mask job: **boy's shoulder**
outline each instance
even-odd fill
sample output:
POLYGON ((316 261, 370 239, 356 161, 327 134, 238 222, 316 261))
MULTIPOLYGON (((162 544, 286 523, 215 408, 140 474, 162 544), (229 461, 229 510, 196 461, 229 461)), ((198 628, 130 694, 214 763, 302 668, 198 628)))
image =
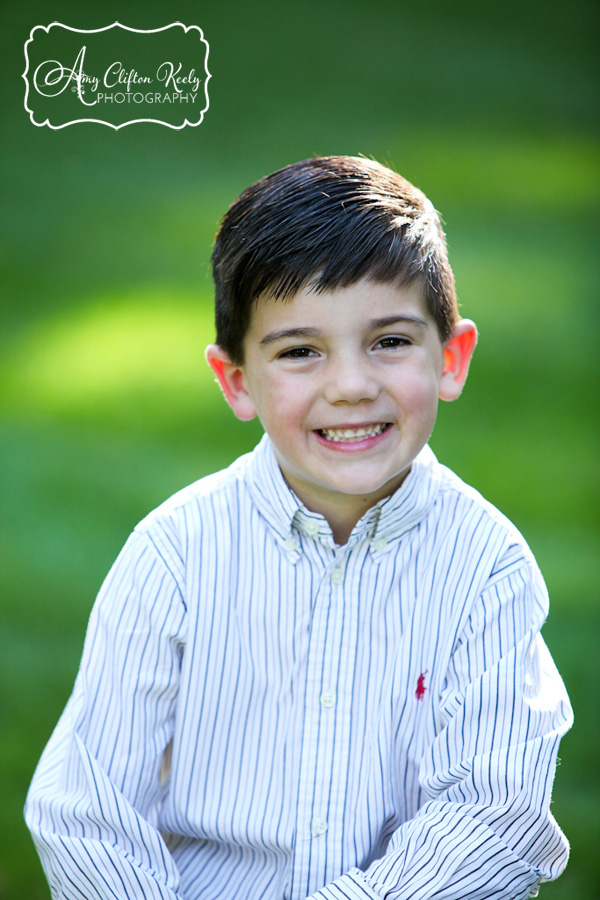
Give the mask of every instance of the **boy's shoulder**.
POLYGON ((131 553, 144 552, 151 545, 155 554, 162 560, 177 582, 183 581, 188 558, 203 552, 225 552, 227 544, 234 540, 230 524, 237 517, 237 508, 247 503, 245 485, 250 460, 252 453, 242 455, 226 468, 205 476, 177 491, 145 516, 135 527, 131 539, 131 553))
POLYGON ((452 469, 436 460, 435 462, 436 476, 439 481, 439 491, 442 498, 455 498, 466 509, 478 510, 483 516, 500 529, 506 531, 507 535, 512 535, 516 541, 524 541, 523 537, 513 522, 478 490, 466 482, 452 469))
POLYGON ((193 509, 221 503, 228 505, 239 492, 240 488, 245 482, 253 451, 237 458, 227 467, 204 476, 177 491, 145 516, 135 528, 139 531, 144 531, 168 522, 183 518, 193 509))
POLYGON ((506 561, 511 560, 516 564, 520 564, 536 573, 535 578, 539 577, 538 565, 526 539, 514 523, 479 491, 459 477, 451 468, 436 461, 434 469, 438 484, 437 504, 439 508, 438 515, 442 515, 442 510, 446 507, 446 516, 451 510, 452 520, 451 530, 455 533, 462 532, 463 540, 467 539, 469 532, 474 536, 497 544, 500 548, 499 555, 506 561))

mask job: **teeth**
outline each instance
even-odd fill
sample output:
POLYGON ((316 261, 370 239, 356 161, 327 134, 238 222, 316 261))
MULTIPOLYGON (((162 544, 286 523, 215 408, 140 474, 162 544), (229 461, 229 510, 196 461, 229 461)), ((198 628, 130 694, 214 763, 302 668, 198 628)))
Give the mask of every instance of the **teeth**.
POLYGON ((320 432, 324 438, 330 441, 352 441, 360 439, 364 437, 370 437, 382 433, 386 426, 383 422, 379 424, 355 428, 348 428, 342 429, 338 428, 330 429, 322 429, 320 432))

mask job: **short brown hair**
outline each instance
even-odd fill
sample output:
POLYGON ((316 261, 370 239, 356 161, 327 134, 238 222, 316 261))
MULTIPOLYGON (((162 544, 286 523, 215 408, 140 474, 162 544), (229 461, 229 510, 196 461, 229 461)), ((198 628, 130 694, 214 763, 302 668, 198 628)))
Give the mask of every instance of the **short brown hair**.
POLYGON ((424 194, 400 175, 376 162, 362 157, 334 156, 308 159, 276 171, 247 188, 225 213, 216 237, 212 258, 215 292, 216 341, 237 365, 243 362, 243 342, 250 323, 253 303, 263 294, 282 300, 291 298, 309 282, 317 293, 351 285, 366 276, 377 283, 422 284, 427 309, 435 320, 442 341, 447 340, 459 317, 453 275, 448 260, 445 237, 437 212, 424 194))

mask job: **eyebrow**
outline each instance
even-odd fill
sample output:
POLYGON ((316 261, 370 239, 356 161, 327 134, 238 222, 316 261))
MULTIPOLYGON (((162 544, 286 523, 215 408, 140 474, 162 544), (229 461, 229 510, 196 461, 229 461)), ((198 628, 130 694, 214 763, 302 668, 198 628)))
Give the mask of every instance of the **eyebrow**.
POLYGON ((261 339, 259 343, 265 345, 278 340, 296 337, 301 338, 316 338, 322 336, 322 331, 314 327, 295 327, 297 328, 282 329, 271 332, 261 339))
MULTIPOLYGON (((322 336, 322 330, 315 327, 294 327, 296 328, 281 329, 270 332, 259 341, 259 345, 266 345, 279 340, 293 338, 317 338, 322 336)), ((406 315, 393 315, 386 317, 370 320, 368 324, 368 330, 374 330, 388 327, 395 324, 402 323, 415 325, 422 328, 426 328, 428 324, 424 318, 418 316, 406 315)))
POLYGON ((371 320, 369 324, 370 329, 376 330, 374 329, 384 328, 399 323, 403 323, 416 325, 422 328, 428 328, 428 322, 423 318, 419 316, 407 315, 393 315, 387 317, 371 320))

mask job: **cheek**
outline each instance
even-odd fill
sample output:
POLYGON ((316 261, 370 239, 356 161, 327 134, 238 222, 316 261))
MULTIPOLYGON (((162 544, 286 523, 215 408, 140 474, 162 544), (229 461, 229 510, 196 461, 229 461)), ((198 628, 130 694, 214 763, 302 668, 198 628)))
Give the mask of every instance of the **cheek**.
POLYGON ((407 412, 426 417, 435 412, 438 404, 438 392, 439 388, 438 381, 432 372, 423 372, 417 371, 404 373, 398 386, 397 395, 401 407, 407 412))
POLYGON ((268 386, 264 396, 263 408, 265 412, 265 416, 273 431, 279 433, 284 437, 292 429, 303 425, 310 409, 310 404, 301 389, 302 386, 296 383, 283 382, 273 382, 268 386))

